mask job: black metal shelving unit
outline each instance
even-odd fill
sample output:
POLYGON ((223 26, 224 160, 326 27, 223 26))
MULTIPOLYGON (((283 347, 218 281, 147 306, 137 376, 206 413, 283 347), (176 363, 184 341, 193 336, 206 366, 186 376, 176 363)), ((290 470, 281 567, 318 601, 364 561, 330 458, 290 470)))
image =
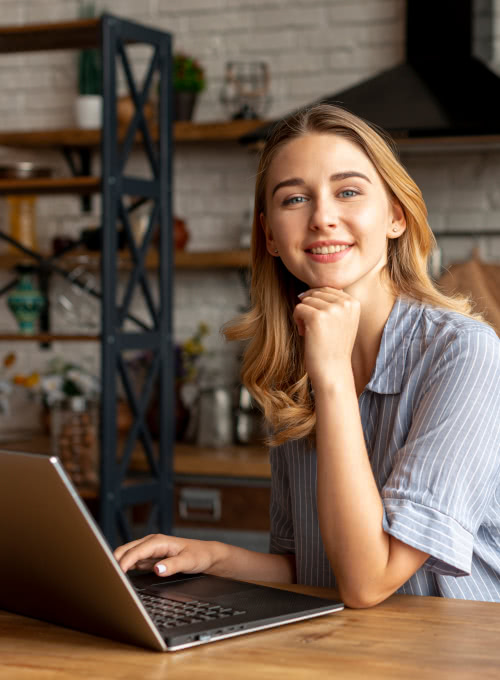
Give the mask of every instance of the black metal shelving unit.
MULTIPOLYGON (((101 139, 102 244, 101 267, 101 384, 99 521, 104 535, 111 546, 133 539, 128 510, 135 505, 150 504, 151 510, 145 531, 171 532, 173 521, 174 379, 172 324, 173 252, 172 225, 172 83, 171 79, 172 41, 170 34, 107 13, 95 20, 0 29, 0 53, 49 49, 101 47, 103 63, 103 123, 101 139), (117 73, 121 64, 134 106, 134 114, 120 143, 117 121, 117 73), (152 358, 146 379, 138 395, 123 354, 132 350, 148 351, 152 358), (118 380, 122 385, 134 418, 122 449, 117 438, 116 416, 118 380), (133 208, 147 201, 151 208, 148 227, 139 246, 135 241, 129 218, 131 208, 125 205, 126 196, 134 197, 133 208), (118 222, 124 231, 126 243, 133 263, 123 297, 118 300, 118 222), (129 44, 142 44, 152 47, 152 55, 142 84, 136 83, 127 52, 129 44), (126 163, 138 139, 149 164, 152 179, 134 178, 126 173, 126 163), (155 302, 150 280, 146 274, 146 257, 157 228, 160 233, 159 244, 158 294, 155 302), (144 107, 157 75, 159 102, 158 128, 154 143, 144 115, 144 107), (158 389, 161 415, 158 442, 153 442, 145 416, 154 388, 158 389), (139 286, 150 320, 146 323, 131 313, 129 308, 135 291, 139 286), (128 470, 133 450, 138 448, 143 452, 148 472, 139 478, 128 470)), ((47 277, 52 272, 67 278, 68 273, 57 264, 57 257, 44 257, 24 247, 1 231, 0 237, 10 242, 32 258, 41 275, 47 277)), ((81 168, 72 167, 75 175, 91 169, 82 160, 81 168)), ((16 284, 11 282, 0 291, 4 294, 16 284)), ((68 160, 70 152, 66 147, 63 151, 68 160)))

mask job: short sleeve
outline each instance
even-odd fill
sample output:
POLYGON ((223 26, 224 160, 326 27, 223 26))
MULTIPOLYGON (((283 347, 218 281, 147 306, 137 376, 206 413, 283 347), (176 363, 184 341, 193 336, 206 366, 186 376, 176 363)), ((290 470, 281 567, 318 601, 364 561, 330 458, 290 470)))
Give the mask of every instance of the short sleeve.
POLYGON ((279 448, 272 448, 270 453, 271 473, 270 529, 270 553, 279 554, 295 554, 295 545, 291 506, 289 481, 287 463, 283 450, 279 448))
POLYGON ((462 576, 471 573, 474 538, 492 500, 500 476, 500 342, 495 334, 487 329, 460 330, 439 352, 431 346, 427 351, 433 353, 433 360, 415 400, 415 408, 410 429, 404 445, 397 453, 392 471, 382 490, 384 509, 383 527, 385 531, 407 544, 429 554, 424 569, 447 575, 462 576))

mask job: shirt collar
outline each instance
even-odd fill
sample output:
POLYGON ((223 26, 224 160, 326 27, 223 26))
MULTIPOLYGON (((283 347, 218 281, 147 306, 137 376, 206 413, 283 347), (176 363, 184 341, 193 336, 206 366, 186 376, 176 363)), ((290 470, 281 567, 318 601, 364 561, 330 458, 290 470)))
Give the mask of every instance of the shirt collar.
POLYGON ((423 310, 423 303, 399 295, 395 302, 385 325, 375 366, 372 376, 365 389, 382 394, 400 394, 407 352, 423 310))

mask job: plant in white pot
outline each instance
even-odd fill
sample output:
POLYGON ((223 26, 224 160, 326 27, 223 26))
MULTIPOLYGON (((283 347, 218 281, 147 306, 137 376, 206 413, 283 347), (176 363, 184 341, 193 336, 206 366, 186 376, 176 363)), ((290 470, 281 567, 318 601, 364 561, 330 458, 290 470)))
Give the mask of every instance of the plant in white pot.
MULTIPOLYGON (((78 58, 78 94, 75 104, 75 119, 78 127, 88 129, 100 128, 102 124, 102 67, 101 50, 93 48, 80 51, 78 58)), ((80 18, 93 18, 95 14, 95 8, 93 4, 82 5, 80 12, 80 18)))

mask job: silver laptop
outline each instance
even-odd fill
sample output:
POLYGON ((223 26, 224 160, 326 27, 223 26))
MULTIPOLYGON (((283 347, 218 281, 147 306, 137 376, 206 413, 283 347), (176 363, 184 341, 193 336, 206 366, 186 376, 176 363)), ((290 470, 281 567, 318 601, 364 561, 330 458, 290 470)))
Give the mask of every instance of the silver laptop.
POLYGON ((130 576, 123 573, 91 515, 56 457, 0 450, 0 608, 101 636, 161 651, 174 651, 343 610, 342 602, 320 598, 203 574, 178 574, 165 579, 143 572, 130 576))

